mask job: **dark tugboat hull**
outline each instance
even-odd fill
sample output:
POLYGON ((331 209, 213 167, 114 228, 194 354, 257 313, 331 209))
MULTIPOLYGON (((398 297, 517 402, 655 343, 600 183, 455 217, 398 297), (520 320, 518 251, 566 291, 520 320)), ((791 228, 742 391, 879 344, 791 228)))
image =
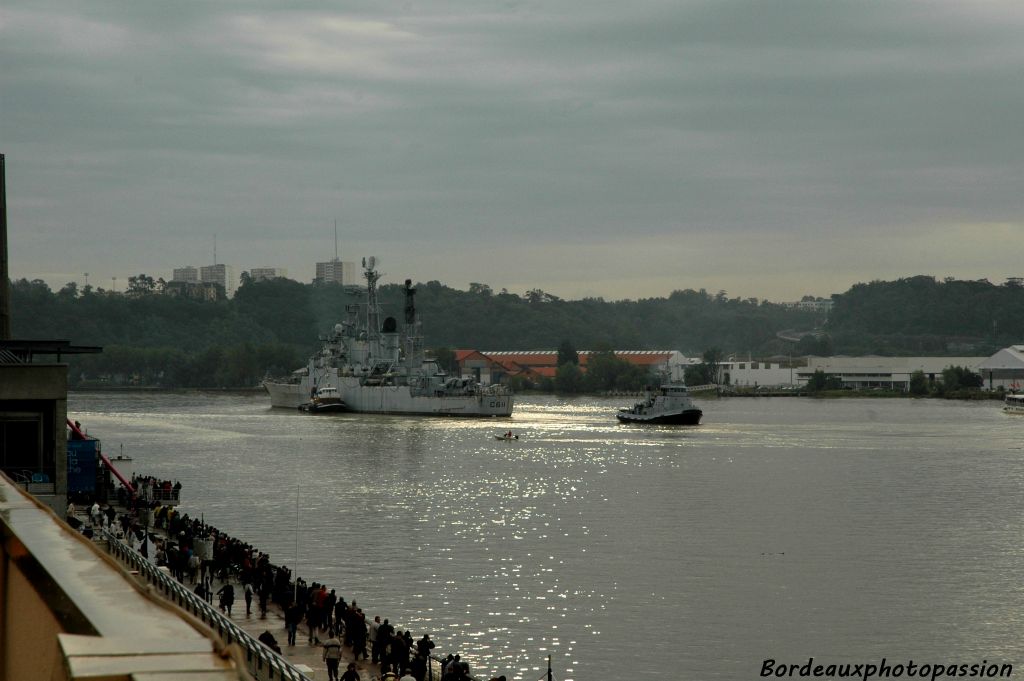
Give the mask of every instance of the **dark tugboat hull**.
POLYGON ((307 403, 299 406, 299 410, 312 413, 340 413, 350 411, 344 402, 331 402, 329 403, 307 403))
POLYGON ((647 415, 623 412, 616 415, 619 421, 623 423, 638 424, 685 425, 698 425, 702 415, 702 410, 698 409, 690 409, 679 413, 654 415, 647 415))

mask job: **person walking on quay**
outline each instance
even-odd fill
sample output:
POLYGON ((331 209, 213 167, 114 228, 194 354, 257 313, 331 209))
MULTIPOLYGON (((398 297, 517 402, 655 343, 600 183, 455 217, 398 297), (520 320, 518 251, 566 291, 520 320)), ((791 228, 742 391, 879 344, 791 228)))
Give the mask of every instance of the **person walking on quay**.
POLYGON ((396 675, 407 667, 409 662, 409 647, 405 639, 401 634, 396 633, 391 636, 390 647, 390 653, 384 666, 389 666, 396 675))
POLYGON ((334 610, 338 600, 335 589, 332 589, 325 599, 323 607, 323 624, 328 630, 340 628, 339 624, 335 622, 334 615, 334 610))
POLYGON ((339 681, 339 666, 342 654, 342 648, 341 641, 337 638, 333 629, 328 629, 328 638, 323 645, 323 659, 327 665, 328 681, 339 681))
POLYGON ((368 626, 368 634, 369 644, 372 655, 372 661, 375 665, 379 660, 379 651, 377 645, 378 631, 381 624, 380 617, 378 614, 368 626))
POLYGON ((204 601, 208 601, 206 590, 204 582, 200 582, 195 586, 194 593, 200 598, 204 601))
POLYGON ((298 603, 292 603, 287 609, 285 615, 285 621, 287 633, 287 645, 292 646, 296 645, 297 627, 303 616, 303 611, 301 607, 298 603))
POLYGON ((384 660, 385 647, 390 643, 390 639, 394 631, 393 627, 389 624, 389 620, 385 618, 384 622, 379 625, 372 654, 372 662, 376 664, 380 662, 383 666, 384 660))
POLYGON ((264 583, 260 585, 259 594, 259 606, 261 619, 265 619, 267 614, 268 606, 268 600, 270 589, 271 588, 268 584, 264 583))
POLYGON ((199 574, 199 569, 202 561, 194 549, 188 559, 188 568, 190 581, 192 584, 196 584, 199 574))
POLYGON ((344 632, 345 626, 345 617, 348 609, 348 605, 343 597, 339 597, 334 607, 334 627, 340 638, 347 640, 347 633, 344 632))
POLYGON ((216 592, 220 597, 220 607, 222 611, 226 612, 229 617, 231 616, 231 610, 234 599, 234 588, 228 581, 216 592))
POLYGON ((360 677, 356 670, 356 664, 353 662, 348 664, 346 672, 342 675, 340 681, 360 681, 360 677))
POLYGON ((354 655, 354 660, 358 661, 361 655, 365 661, 368 657, 366 650, 366 645, 367 629, 365 621, 365 617, 361 609, 357 609, 350 617, 351 636, 352 642, 352 648, 354 655))
POLYGON ((248 618, 251 614, 251 609, 253 598, 254 592, 251 583, 246 582, 244 589, 244 597, 246 608, 246 615, 248 618))
POLYGON ((424 658, 428 658, 432 649, 435 647, 435 643, 430 638, 429 634, 425 634, 416 644, 417 652, 424 658))

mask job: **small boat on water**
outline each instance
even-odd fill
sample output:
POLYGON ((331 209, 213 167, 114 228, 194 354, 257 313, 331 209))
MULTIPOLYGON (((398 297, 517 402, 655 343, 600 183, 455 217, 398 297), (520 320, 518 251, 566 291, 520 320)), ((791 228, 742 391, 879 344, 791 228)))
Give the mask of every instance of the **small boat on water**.
POLYGON ((332 387, 323 387, 316 391, 309 402, 300 405, 299 410, 315 413, 331 413, 348 411, 346 404, 340 397, 336 388, 332 387))
POLYGON ((648 390, 643 401, 637 402, 632 408, 619 410, 616 416, 621 423, 656 424, 698 425, 703 411, 697 407, 690 398, 685 384, 672 382, 660 386, 659 390, 648 390))
POLYGON ((500 435, 495 435, 494 438, 500 441, 519 440, 519 436, 507 433, 500 435))
POLYGON ((1007 414, 1024 415, 1024 394, 1007 394, 1004 399, 1004 405, 1003 409, 1007 414))

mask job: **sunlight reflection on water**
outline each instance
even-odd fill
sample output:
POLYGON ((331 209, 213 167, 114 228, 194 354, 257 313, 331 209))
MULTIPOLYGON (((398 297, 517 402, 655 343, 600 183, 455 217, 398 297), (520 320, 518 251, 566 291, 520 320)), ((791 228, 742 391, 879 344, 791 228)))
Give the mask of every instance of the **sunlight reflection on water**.
POLYGON ((816 401, 793 398, 705 401, 705 424, 696 428, 620 426, 613 413, 630 399, 522 398, 510 420, 454 420, 345 415, 318 417, 268 408, 263 396, 189 393, 96 393, 71 395, 68 409, 115 455, 122 442, 137 471, 183 481, 186 510, 253 544, 312 580, 321 581, 418 634, 429 630, 442 650, 460 651, 482 677, 500 673, 526 681, 540 678, 548 653, 561 680, 600 678, 625 669, 636 679, 669 673, 685 679, 754 678, 764 657, 846 656, 857 662, 883 656, 1020 659, 1024 594, 1016 586, 1024 561, 1019 539, 1024 521, 1024 463, 1018 426, 989 405, 894 400, 816 401), (492 436, 511 428, 519 441, 497 441, 492 436))

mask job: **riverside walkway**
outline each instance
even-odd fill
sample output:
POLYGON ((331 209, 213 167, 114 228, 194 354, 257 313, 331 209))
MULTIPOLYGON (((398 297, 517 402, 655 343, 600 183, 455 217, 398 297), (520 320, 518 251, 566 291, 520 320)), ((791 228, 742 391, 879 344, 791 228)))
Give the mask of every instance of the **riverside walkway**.
MULTIPOLYGON (((294 646, 287 645, 288 638, 283 608, 272 601, 268 602, 265 616, 260 614, 258 596, 254 596, 250 615, 246 613, 243 584, 237 578, 227 577, 235 590, 235 598, 230 615, 218 608, 216 593, 226 582, 214 576, 212 582, 213 604, 194 593, 195 584, 190 584, 187 574, 184 582, 178 582, 165 568, 161 568, 107 530, 97 530, 94 539, 105 546, 107 551, 141 580, 150 584, 165 597, 200 619, 229 643, 236 642, 245 650, 253 677, 257 679, 297 681, 328 679, 321 645, 309 642, 307 622, 300 624, 294 646), (259 637, 268 631, 282 651, 279 656, 259 642, 259 637)), ((382 678, 380 665, 362 657, 357 661, 351 646, 343 645, 340 671, 344 671, 349 663, 354 662, 361 681, 376 681, 382 678)), ((427 659, 425 681, 437 681, 441 676, 441 663, 435 656, 427 659)), ((146 529, 160 541, 166 541, 167 537, 163 529, 150 526, 146 529)), ((89 525, 88 514, 79 512, 75 516, 84 527, 89 525)), ((328 638, 324 629, 313 634, 322 642, 328 638)), ((373 620, 374 614, 367 614, 368 621, 373 620)), ((397 623, 391 622, 396 629, 402 629, 397 623)), ((126 513, 126 509, 118 508, 118 513, 126 513)))

